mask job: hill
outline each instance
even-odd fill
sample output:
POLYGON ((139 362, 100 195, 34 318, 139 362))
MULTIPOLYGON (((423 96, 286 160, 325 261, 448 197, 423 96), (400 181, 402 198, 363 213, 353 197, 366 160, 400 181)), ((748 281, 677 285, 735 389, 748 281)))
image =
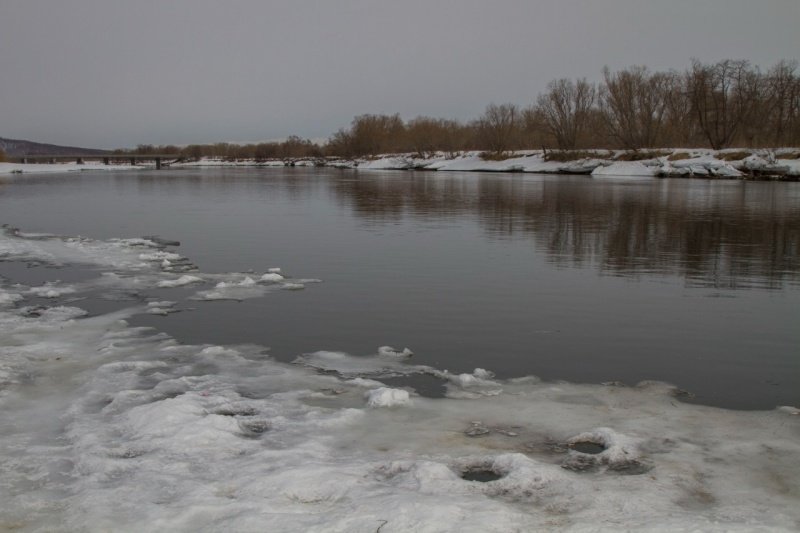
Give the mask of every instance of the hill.
POLYGON ((15 157, 41 155, 84 155, 88 156, 93 155, 102 155, 111 152, 106 150, 64 146, 41 143, 31 141, 15 139, 9 139, 0 137, 0 148, 8 157, 15 157))

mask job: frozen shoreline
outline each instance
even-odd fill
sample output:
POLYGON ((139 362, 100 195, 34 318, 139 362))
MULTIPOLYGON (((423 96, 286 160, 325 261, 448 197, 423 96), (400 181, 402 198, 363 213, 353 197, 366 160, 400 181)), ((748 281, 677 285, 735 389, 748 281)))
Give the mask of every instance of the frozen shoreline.
MULTIPOLYGON (((705 149, 685 149, 655 150, 656 156, 638 155, 635 161, 629 160, 632 152, 599 150, 583 152, 592 156, 563 161, 550 160, 540 151, 519 151, 502 160, 484 159, 480 152, 466 152, 451 157, 442 153, 423 157, 412 154, 385 155, 372 158, 349 159, 331 158, 257 161, 253 160, 228 160, 205 158, 195 161, 177 161, 167 164, 173 168, 239 167, 328 167, 363 170, 412 170, 478 172, 501 172, 547 174, 567 174, 590 175, 594 177, 665 177, 800 181, 800 160, 797 149, 751 150, 730 149, 717 151, 705 149)), ((145 166, 62 163, 58 164, 22 164, 0 163, 0 174, 129 170, 153 168, 145 166)))
POLYGON ((789 149, 770 150, 766 149, 742 151, 735 149, 717 151, 704 149, 655 150, 663 155, 628 162, 631 152, 621 151, 611 152, 604 150, 590 151, 592 157, 579 157, 566 161, 548 160, 541 151, 523 151, 512 153, 508 158, 500 160, 484 159, 480 152, 467 152, 454 156, 439 153, 424 158, 413 154, 389 155, 349 160, 332 158, 314 160, 302 159, 289 162, 277 161, 255 162, 204 159, 200 161, 176 164, 175 167, 240 166, 317 166, 364 170, 412 170, 478 172, 502 172, 548 174, 569 174, 590 175, 596 177, 688 177, 734 179, 780 179, 793 181, 800 179, 800 159, 796 159, 797 150, 789 149))
POLYGON ((98 240, 8 231, 0 233, 0 260, 90 265, 100 270, 97 279, 72 284, 48 283, 35 287, 0 285, 0 405, 5 413, 0 434, 0 523, 24 530, 171 530, 376 531, 463 531, 649 529, 731 531, 796 530, 800 523, 800 409, 785 406, 769 411, 737 411, 677 402, 673 386, 648 381, 633 387, 543 382, 532 376, 499 381, 488 369, 459 374, 414 363, 411 350, 384 346, 363 357, 328 351, 300 355, 293 365, 274 361, 258 346, 185 345, 155 330, 131 327, 127 320, 136 313, 170 312, 182 306, 158 297, 160 288, 186 287, 205 306, 209 291, 233 298, 260 297, 298 283, 273 266, 260 275, 249 273, 207 274, 168 246, 148 238, 98 240), (81 293, 97 290, 134 289, 148 293, 148 302, 89 318, 79 307, 81 293), (425 398, 408 389, 387 387, 381 379, 416 374, 430 375, 446 384, 446 398, 425 398), (31 297, 47 297, 53 305, 31 306, 31 297), (469 480, 484 474, 486 482, 469 480))

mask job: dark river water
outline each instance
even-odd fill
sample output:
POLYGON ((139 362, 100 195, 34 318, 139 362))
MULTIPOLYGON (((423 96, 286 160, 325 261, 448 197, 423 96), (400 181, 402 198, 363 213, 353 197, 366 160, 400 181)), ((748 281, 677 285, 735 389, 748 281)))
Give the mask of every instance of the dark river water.
MULTIPOLYGON (((195 310, 163 317, 141 314, 133 324, 153 326, 184 342, 227 344, 254 343, 270 347, 273 357, 288 362, 300 354, 324 349, 372 355, 381 344, 413 349, 415 362, 460 373, 483 367, 504 378, 534 374, 546 380, 636 383, 643 380, 667 381, 693 394, 685 400, 746 410, 800 404, 800 184, 737 181, 597 179, 581 176, 539 176, 518 174, 342 171, 334 169, 223 169, 12 176, 0 179, 0 222, 28 231, 106 238, 156 235, 181 241, 179 251, 206 272, 259 271, 278 266, 293 277, 323 279, 300 292, 278 291, 253 300, 191 303, 195 310)), ((81 278, 81 268, 45 269, 0 262, 0 274, 9 282, 31 283, 81 278)), ((149 295, 177 300, 191 293, 167 288, 149 295)), ((126 302, 86 302, 92 313, 126 302)))

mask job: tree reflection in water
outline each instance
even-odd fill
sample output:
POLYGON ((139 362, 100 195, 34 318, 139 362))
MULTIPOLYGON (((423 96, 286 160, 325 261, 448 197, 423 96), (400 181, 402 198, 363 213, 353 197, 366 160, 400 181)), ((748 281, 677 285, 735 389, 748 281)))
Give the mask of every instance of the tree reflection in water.
POLYGON ((433 173, 429 172, 389 173, 360 172, 345 173, 331 181, 336 195, 366 223, 379 225, 399 221, 407 217, 432 221, 476 217, 487 233, 494 238, 528 238, 557 265, 594 266, 611 275, 630 276, 653 274, 675 274, 684 277, 688 285, 733 289, 753 287, 775 288, 798 283, 800 266, 800 185, 788 183, 694 180, 603 180, 579 176, 537 176, 433 173))

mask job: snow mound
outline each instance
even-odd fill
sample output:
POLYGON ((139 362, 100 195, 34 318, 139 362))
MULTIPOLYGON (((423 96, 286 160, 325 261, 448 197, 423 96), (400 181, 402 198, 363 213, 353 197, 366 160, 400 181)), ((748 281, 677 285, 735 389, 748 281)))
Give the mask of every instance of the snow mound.
POLYGON ((621 162, 614 162, 606 166, 599 166, 590 173, 594 177, 628 177, 632 176, 639 177, 655 177, 657 174, 657 168, 645 165, 637 161, 625 161, 621 162))

